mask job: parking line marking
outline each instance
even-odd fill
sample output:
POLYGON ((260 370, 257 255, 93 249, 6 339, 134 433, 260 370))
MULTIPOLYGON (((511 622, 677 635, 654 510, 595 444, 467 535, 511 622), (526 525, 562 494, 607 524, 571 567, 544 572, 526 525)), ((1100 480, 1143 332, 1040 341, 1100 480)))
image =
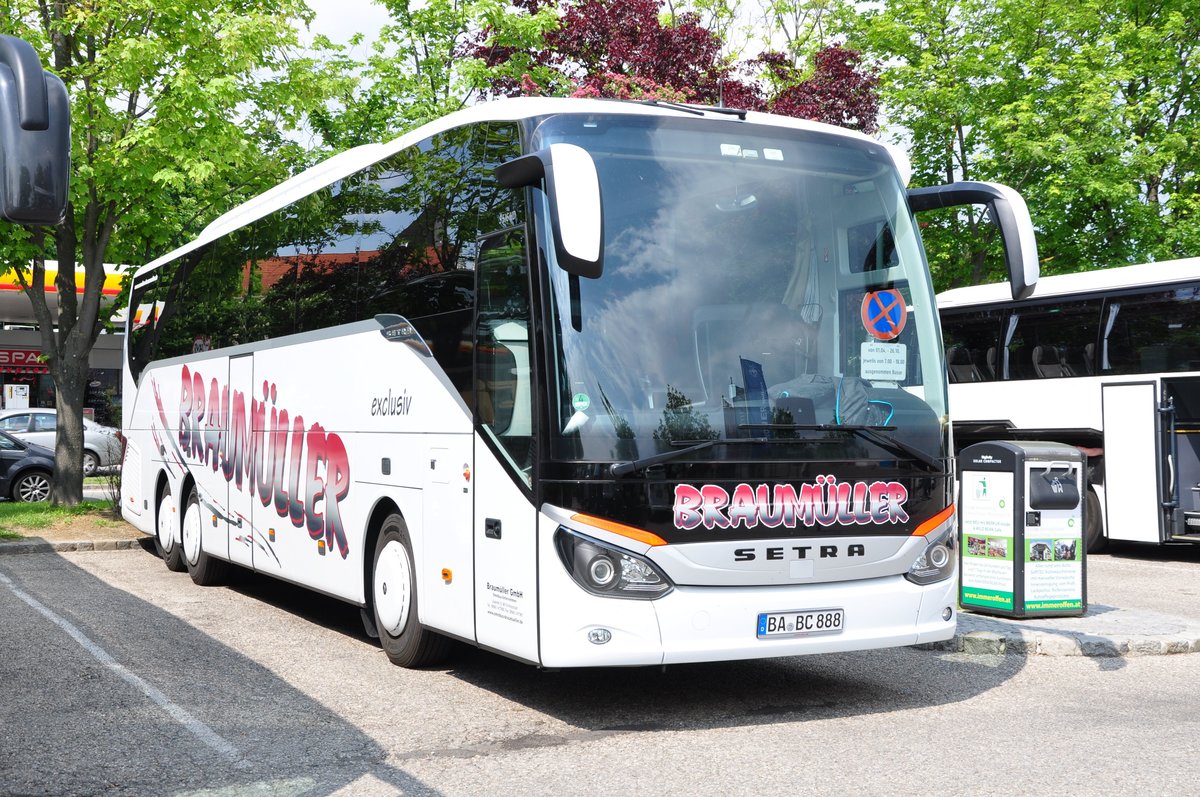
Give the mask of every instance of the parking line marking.
POLYGON ((0 581, 17 597, 62 629, 103 665, 142 693, 198 738, 236 766, 243 767, 248 765, 234 746, 185 709, 172 701, 162 692, 123 666, 70 622, 15 585, 6 575, 0 572, 0 581))

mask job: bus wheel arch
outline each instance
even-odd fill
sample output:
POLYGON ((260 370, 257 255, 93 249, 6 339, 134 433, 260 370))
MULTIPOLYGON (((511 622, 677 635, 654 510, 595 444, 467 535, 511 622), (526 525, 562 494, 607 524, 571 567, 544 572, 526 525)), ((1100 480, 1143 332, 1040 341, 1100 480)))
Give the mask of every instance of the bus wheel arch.
POLYGON ((419 590, 416 564, 406 522, 398 510, 387 513, 377 528, 371 528, 374 545, 367 549, 373 551, 366 594, 370 613, 382 647, 391 662, 399 666, 410 668, 433 666, 444 661, 451 651, 452 640, 421 625, 418 615, 419 590))
POLYGON ((166 473, 160 471, 155 490, 155 530, 154 543, 156 551, 168 569, 174 572, 182 572, 187 569, 182 557, 181 512, 174 502, 166 473))

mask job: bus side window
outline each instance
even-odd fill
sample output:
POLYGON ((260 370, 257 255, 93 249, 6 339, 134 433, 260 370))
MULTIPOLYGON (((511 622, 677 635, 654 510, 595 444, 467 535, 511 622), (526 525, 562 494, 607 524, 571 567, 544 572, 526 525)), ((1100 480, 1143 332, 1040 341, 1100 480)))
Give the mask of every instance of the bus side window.
POLYGON ((1124 296, 1110 302, 1107 307, 1104 339, 1105 369, 1106 373, 1149 373, 1194 370, 1200 363, 1200 290, 1192 285, 1171 290, 1124 296))
POLYGON ((502 447, 509 460, 526 484, 530 484, 533 459, 532 391, 530 361, 532 346, 528 269, 524 233, 518 229, 489 236, 481 241, 477 264, 476 383, 476 410, 478 421, 502 447))
POLYGON ((942 316, 942 329, 946 352, 949 383, 993 381, 997 379, 996 361, 1001 323, 1001 312, 993 310, 976 311, 967 312, 945 312, 942 316))

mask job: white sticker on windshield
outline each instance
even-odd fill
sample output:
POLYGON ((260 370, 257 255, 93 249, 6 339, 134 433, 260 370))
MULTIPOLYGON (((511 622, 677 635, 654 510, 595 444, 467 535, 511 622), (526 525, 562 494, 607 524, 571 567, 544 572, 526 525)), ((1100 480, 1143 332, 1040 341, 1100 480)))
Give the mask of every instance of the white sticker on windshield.
POLYGON ((860 356, 861 378, 870 381, 900 382, 905 380, 907 372, 907 355, 906 344, 900 343, 869 340, 861 344, 860 356))

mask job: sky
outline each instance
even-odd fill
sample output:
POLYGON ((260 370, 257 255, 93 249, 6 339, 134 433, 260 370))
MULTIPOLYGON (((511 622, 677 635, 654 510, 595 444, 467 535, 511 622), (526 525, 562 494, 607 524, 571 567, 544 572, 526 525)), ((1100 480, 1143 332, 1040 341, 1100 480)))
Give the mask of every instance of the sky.
POLYGON ((355 33, 361 31, 367 34, 368 42, 372 31, 389 22, 389 17, 385 8, 371 0, 307 0, 309 7, 316 13, 316 17, 310 28, 310 32, 323 34, 338 43, 344 43, 355 33))

